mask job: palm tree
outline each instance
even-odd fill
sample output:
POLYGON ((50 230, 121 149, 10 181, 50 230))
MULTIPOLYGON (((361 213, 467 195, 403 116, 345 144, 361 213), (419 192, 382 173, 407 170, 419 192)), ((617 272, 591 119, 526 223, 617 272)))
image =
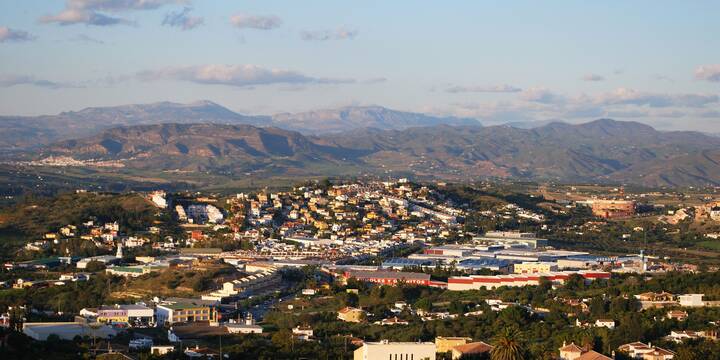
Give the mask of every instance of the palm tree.
POLYGON ((495 337, 493 343, 494 347, 491 352, 490 355, 491 360, 525 360, 525 349, 523 344, 522 333, 516 328, 510 327, 505 329, 495 337))

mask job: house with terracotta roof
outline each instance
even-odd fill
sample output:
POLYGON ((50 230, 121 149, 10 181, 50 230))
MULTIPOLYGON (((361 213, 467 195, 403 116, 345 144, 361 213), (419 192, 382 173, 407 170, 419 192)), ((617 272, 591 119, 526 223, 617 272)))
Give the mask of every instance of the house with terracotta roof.
POLYGON ((589 351, 582 354, 582 355, 575 359, 576 360, 611 360, 613 359, 609 357, 592 350, 589 351))
POLYGON ((493 346, 481 341, 478 341, 456 346, 452 348, 452 359, 455 360, 459 359, 464 356, 470 355, 474 356, 482 354, 491 353, 493 346))
POLYGON ((563 341, 563 346, 559 350, 560 356, 560 360, 575 360, 583 354, 584 349, 578 346, 572 342, 571 344, 567 344, 563 341))
POLYGON ((337 318, 344 321, 349 322, 353 322, 358 323, 364 320, 366 315, 365 311, 357 308, 350 307, 346 307, 339 310, 338 313, 337 318))
POLYGON ((585 347, 580 347, 573 343, 569 344, 569 345, 563 342, 563 346, 559 349, 560 356, 559 357, 560 360, 612 360, 611 358, 592 350, 590 350, 585 347))
POLYGON ((404 320, 401 319, 396 316, 394 317, 382 319, 381 321, 377 321, 373 324, 386 326, 387 325, 408 325, 409 323, 408 321, 404 320))
POLYGON ((686 311, 680 310, 672 310, 667 312, 667 318, 672 320, 673 319, 680 321, 684 321, 688 318, 688 314, 686 311))
POLYGON ((468 337, 447 337, 439 336, 435 338, 435 342, 437 349, 437 353, 445 353, 451 351, 454 347, 472 342, 472 338, 468 337))

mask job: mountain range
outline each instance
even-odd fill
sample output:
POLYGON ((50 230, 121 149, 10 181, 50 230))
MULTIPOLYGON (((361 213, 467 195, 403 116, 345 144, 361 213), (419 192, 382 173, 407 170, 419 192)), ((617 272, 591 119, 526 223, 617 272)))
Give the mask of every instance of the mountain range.
POLYGON ((368 127, 397 130, 419 126, 430 126, 442 124, 455 125, 481 125, 477 120, 451 117, 436 117, 423 114, 397 111, 377 106, 366 106, 344 107, 336 109, 311 111, 293 114, 285 113, 270 116, 260 115, 241 115, 211 101, 199 101, 188 104, 182 104, 167 102, 109 107, 92 107, 77 111, 64 112, 56 115, 30 116, 0 116, 0 150, 18 150, 45 145, 62 140, 82 138, 98 134, 104 130, 116 127, 173 123, 179 124, 206 123, 237 125, 273 126, 285 129, 299 131, 305 134, 318 134, 338 132, 368 127))
POLYGON ((86 161, 111 161, 122 166, 127 171, 137 170, 161 172, 174 171, 222 174, 234 177, 250 174, 260 177, 307 175, 320 176, 370 173, 380 175, 404 175, 460 181, 469 181, 487 178, 505 178, 570 182, 601 182, 641 184, 651 186, 689 186, 720 185, 720 138, 693 132, 662 132, 641 123, 601 119, 578 125, 556 122, 530 129, 502 126, 440 125, 394 129, 358 128, 345 132, 308 135, 275 127, 260 127, 252 125, 204 124, 172 124, 138 125, 113 128, 88 137, 57 142, 22 154, 37 160, 61 156, 86 161))

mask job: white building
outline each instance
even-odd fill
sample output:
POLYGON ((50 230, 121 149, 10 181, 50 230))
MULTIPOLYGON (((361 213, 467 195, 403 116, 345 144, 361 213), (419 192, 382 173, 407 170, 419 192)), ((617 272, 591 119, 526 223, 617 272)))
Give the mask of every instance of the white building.
POLYGON ((390 342, 386 340, 378 342, 365 342, 362 347, 354 351, 354 360, 396 359, 399 360, 436 360, 436 345, 432 342, 390 342))
POLYGON ((615 321, 612 319, 597 319, 595 323, 595 327, 605 327, 609 329, 614 329, 615 327, 615 321))
POLYGON ((165 200, 166 193, 163 191, 156 191, 150 194, 150 199, 157 207, 162 208, 167 208, 168 204, 166 198, 165 200))
POLYGON ((91 326, 87 324, 79 322, 54 322, 49 323, 23 323, 23 333, 32 338, 39 341, 45 341, 51 335, 56 335, 63 340, 72 340, 77 336, 83 337, 86 336, 104 339, 110 338, 116 335, 116 331, 112 327, 105 325, 101 325, 91 326))
POLYGON ((160 355, 165 355, 174 351, 174 346, 170 345, 155 345, 151 347, 151 349, 150 353, 153 355, 157 355, 162 356, 160 355))
POLYGON ((703 299, 704 294, 686 294, 678 296, 678 301, 680 306, 687 307, 702 307, 706 305, 703 299))
POLYGON ((229 323, 225 325, 229 333, 234 334, 260 334, 263 332, 263 328, 260 326, 255 324, 254 320, 251 313, 248 313, 248 315, 244 321, 244 323, 229 323))

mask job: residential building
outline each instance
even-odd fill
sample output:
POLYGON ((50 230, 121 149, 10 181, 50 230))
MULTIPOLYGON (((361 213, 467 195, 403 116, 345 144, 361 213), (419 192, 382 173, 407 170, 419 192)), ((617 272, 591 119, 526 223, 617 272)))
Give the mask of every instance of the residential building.
POLYGON ((344 321, 349 322, 353 322, 358 323, 365 320, 366 314, 363 310, 351 307, 346 307, 338 311, 337 318, 344 321))
POLYGON ((651 360, 668 360, 673 359, 674 353, 668 350, 653 346, 649 343, 645 344, 641 342, 634 342, 619 346, 618 350, 626 354, 634 359, 651 360))
POLYGON ((605 327, 609 329, 614 329, 615 327, 615 320, 611 319, 597 319, 595 323, 595 327, 605 327))
POLYGON ((562 346, 559 350, 559 360, 575 360, 580 357, 584 353, 584 349, 580 347, 573 343, 567 345, 564 341, 562 346))
POLYGON ((292 329, 292 331, 293 336, 294 336, 301 340, 309 340, 314 336, 314 332, 311 326, 298 326, 292 329))
POLYGON ((452 348, 452 360, 458 360, 466 356, 478 356, 481 354, 489 354, 494 347, 484 342, 478 341, 456 346, 452 348))
POLYGON ((444 353, 452 350, 455 346, 464 345, 472 341, 472 338, 466 337, 445 337, 439 336, 435 338, 436 349, 438 353, 444 353))
POLYGON ((263 328, 260 326, 255 324, 255 322, 251 313, 248 313, 243 323, 229 323, 224 325, 229 333, 238 334, 260 334, 263 332, 263 328))
POLYGON ((559 350, 559 359, 562 360, 613 360, 609 357, 584 347, 580 347, 573 343, 568 345, 564 342, 562 347, 559 350))
POLYGON ((174 351, 175 347, 172 345, 153 345, 150 350, 150 354, 160 356, 165 355, 174 351))
POLYGON ((667 318, 672 320, 672 319, 680 321, 684 321, 688 318, 688 314, 686 311, 680 310, 672 310, 667 312, 667 318))

